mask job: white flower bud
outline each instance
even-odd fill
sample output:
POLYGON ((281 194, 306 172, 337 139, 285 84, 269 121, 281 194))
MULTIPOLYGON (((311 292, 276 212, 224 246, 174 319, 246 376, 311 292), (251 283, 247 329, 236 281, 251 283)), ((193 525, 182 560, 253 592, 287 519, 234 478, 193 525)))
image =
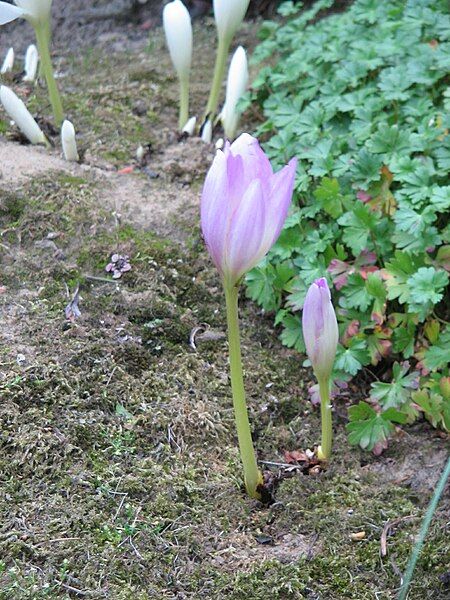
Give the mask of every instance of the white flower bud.
POLYGON ((22 81, 30 82, 34 82, 36 77, 39 58, 38 51, 35 45, 32 44, 28 46, 25 57, 25 67, 24 65, 25 74, 22 81))
POLYGON ((190 15, 188 10, 180 0, 173 0, 164 7, 163 14, 163 24, 167 43, 172 61, 175 68, 180 79, 188 79, 191 66, 192 52, 192 28, 190 15))
POLYGON ((71 161, 75 162, 79 160, 79 157, 77 147, 75 131, 73 124, 69 121, 65 120, 62 125, 61 132, 61 139, 64 156, 67 161, 71 161))
POLYGON ((14 50, 11 46, 6 54, 0 73, 3 74, 11 72, 13 70, 14 62, 14 50))
POLYGON ((17 126, 32 144, 48 144, 44 134, 26 107, 24 103, 9 87, 2 85, 0 88, 0 100, 5 110, 11 119, 15 122, 17 126))
POLYGON ((207 120, 204 125, 202 131, 201 135, 201 139, 206 143, 211 143, 212 139, 212 124, 210 120, 207 120))
POLYGON ((237 30, 241 24, 243 20, 249 4, 249 0, 213 0, 214 13, 219 39, 231 40, 237 30))
POLYGON ((230 65, 227 82, 226 95, 226 99, 221 114, 221 120, 224 127, 225 134, 227 138, 232 140, 236 135, 240 114, 237 108, 238 101, 242 97, 246 90, 249 76, 246 52, 242 46, 239 46, 233 56, 230 65))
POLYGON ((192 136, 194 134, 196 123, 197 120, 195 116, 189 119, 184 126, 182 130, 182 133, 186 133, 188 136, 192 136))

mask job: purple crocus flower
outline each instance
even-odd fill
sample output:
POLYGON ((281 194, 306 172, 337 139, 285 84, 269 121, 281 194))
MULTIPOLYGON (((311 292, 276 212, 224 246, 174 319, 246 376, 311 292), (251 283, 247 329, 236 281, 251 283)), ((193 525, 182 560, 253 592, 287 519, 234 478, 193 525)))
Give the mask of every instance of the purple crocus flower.
POLYGON ((329 287, 325 278, 319 278, 311 285, 306 296, 303 308, 302 320, 303 334, 308 356, 318 380, 329 379, 333 366, 339 337, 337 321, 331 298, 329 287))
POLYGON ((257 140, 245 132, 232 144, 226 143, 223 151, 219 150, 207 175, 203 189, 201 205, 201 223, 203 235, 209 252, 222 277, 225 286, 236 285, 245 273, 258 264, 276 241, 284 224, 292 197, 296 166, 296 158, 292 159, 287 166, 274 174, 269 160, 259 145, 257 140))

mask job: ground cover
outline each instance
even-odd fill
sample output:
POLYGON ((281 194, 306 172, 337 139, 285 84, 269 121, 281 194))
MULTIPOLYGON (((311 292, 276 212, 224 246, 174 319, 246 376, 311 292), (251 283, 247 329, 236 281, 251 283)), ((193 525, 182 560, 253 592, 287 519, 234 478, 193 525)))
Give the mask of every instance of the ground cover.
MULTIPOLYGON (((125 39, 119 30, 101 47, 67 55, 58 45, 60 82, 70 115, 80 130, 84 164, 67 166, 55 150, 49 153, 2 138, 0 144, 0 392, 1 444, 0 489, 1 531, 0 598, 77 598, 246 598, 394 598, 423 512, 447 454, 446 440, 424 422, 395 437, 387 452, 378 458, 348 446, 345 432, 346 404, 363 396, 364 378, 351 385, 335 411, 336 454, 327 471, 319 473, 293 465, 292 472, 272 464, 295 460, 295 451, 313 447, 319 436, 319 414, 312 408, 307 391, 313 378, 296 351, 282 347, 270 319, 245 298, 241 299, 244 361, 251 421, 262 467, 283 475, 268 507, 248 500, 243 492, 229 391, 224 309, 218 277, 204 250, 198 226, 199 190, 214 150, 194 140, 179 141, 175 133, 177 84, 171 74, 160 31, 153 34, 150 46, 141 34, 130 51, 120 50, 125 39), (105 270, 113 253, 128 256, 132 269, 115 282, 105 270), (133 161, 137 144, 152 144, 152 153, 141 171, 133 161), (74 304, 65 312, 78 286, 80 317, 74 318, 74 304)), ((447 496, 440 507, 420 561, 411 598, 446 598, 449 560, 447 496)), ((194 91, 193 106, 201 111, 212 66, 213 27, 198 28, 202 46, 196 57, 203 76, 194 91)), ((42 115, 49 113, 43 90, 30 93, 30 106, 42 115)), ((243 40, 254 40, 255 26, 248 24, 243 40)), ((254 116, 249 112, 247 123, 252 129, 254 116)))

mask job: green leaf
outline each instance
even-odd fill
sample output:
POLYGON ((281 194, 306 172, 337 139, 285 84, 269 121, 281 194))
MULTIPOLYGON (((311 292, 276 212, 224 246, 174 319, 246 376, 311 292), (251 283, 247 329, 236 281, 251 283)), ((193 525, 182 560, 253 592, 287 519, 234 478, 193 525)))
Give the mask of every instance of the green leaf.
POLYGON ((368 308, 372 301, 370 294, 367 289, 366 282, 359 273, 353 273, 348 276, 347 282, 342 289, 343 294, 339 301, 340 305, 345 308, 356 308, 364 312, 368 308))
POLYGON ((297 276, 290 281, 286 287, 286 291, 288 292, 287 301, 287 305, 292 308, 293 311, 299 311, 303 306, 307 291, 308 291, 308 286, 305 282, 303 278, 297 276))
POLYGON ((380 177, 380 170, 382 166, 382 160, 378 155, 374 154, 364 148, 359 151, 350 170, 351 173, 355 182, 366 188, 373 181, 378 181, 380 177))
POLYGON ((445 368, 450 364, 450 326, 447 327, 440 335, 436 343, 433 345, 426 351, 424 359, 425 366, 429 369, 433 371, 445 368))
POLYGON ((132 420, 133 416, 121 403, 117 402, 115 408, 115 414, 118 416, 122 417, 126 420, 132 420))
POLYGON ((407 100, 409 94, 405 91, 412 85, 412 81, 408 76, 406 65, 400 65, 383 70, 380 75, 378 86, 384 97, 389 100, 396 100, 400 101, 407 100))
POLYGON ((304 344, 300 319, 292 315, 288 314, 282 320, 283 329, 280 338, 284 345, 290 348, 295 348, 299 352, 305 352, 305 348, 304 344))
POLYGON ((273 266, 268 265, 265 267, 258 267, 250 271, 246 276, 247 292, 247 296, 264 308, 264 310, 270 311, 278 309, 280 298, 274 295, 274 282, 276 278, 276 272, 273 266))
POLYGON ((389 411, 379 414, 366 402, 359 402, 359 404, 350 407, 348 411, 350 421, 345 428, 349 434, 348 438, 350 445, 359 445, 362 449, 371 451, 379 443, 384 444, 393 432, 395 428, 392 422, 405 422, 405 417, 397 411, 389 411))
POLYGON ((402 365, 395 363, 393 370, 393 378, 391 383, 376 382, 371 384, 372 389, 370 397, 378 402, 386 410, 389 408, 399 408, 410 400, 411 393, 411 389, 417 388, 419 372, 413 372, 408 375, 406 374, 409 369, 408 362, 402 365))
POLYGON ((305 148, 299 155, 300 158, 305 158, 311 161, 312 165, 309 170, 310 174, 316 177, 325 175, 331 171, 334 164, 334 160, 332 150, 333 142, 330 140, 321 140, 316 144, 308 148, 305 148))
POLYGON ((392 155, 398 153, 406 153, 411 150, 410 147, 410 132, 397 126, 390 126, 383 122, 378 128, 377 133, 373 135, 368 145, 370 151, 376 154, 381 154, 392 155))
POLYGON ((423 389, 412 393, 412 400, 416 403, 424 413, 426 418, 435 429, 443 422, 443 411, 444 399, 438 394, 428 392, 428 390, 423 389))
POLYGON ((416 331, 416 327, 413 322, 409 321, 407 325, 403 325, 394 329, 393 334, 393 347, 394 351, 398 353, 402 353, 405 358, 409 358, 414 352, 414 343, 416 331))
POLYGON ((386 272, 388 276, 386 283, 389 300, 397 299, 402 305, 410 300, 410 289, 408 282, 410 276, 414 274, 421 265, 423 265, 423 261, 408 254, 397 250, 394 257, 390 262, 386 263, 386 272))
POLYGON ((450 208, 450 186, 434 186, 432 190, 430 201, 434 208, 440 212, 444 212, 450 208))
POLYGON ((339 217, 343 212, 341 197, 339 184, 337 180, 326 177, 322 179, 321 185, 314 191, 315 198, 320 201, 322 206, 325 211, 334 218, 339 217))
POLYGON ((419 212, 407 206, 403 206, 398 210, 397 210, 394 216, 394 220, 398 231, 404 231, 409 233, 414 236, 418 236, 423 232, 425 228, 436 220, 436 216, 432 208, 430 206, 422 212, 419 212))
POLYGON ((355 337, 350 340, 348 348, 345 348, 340 345, 338 347, 335 364, 335 369, 343 371, 351 375, 355 375, 362 367, 370 362, 370 355, 365 341, 355 337))
POLYGON ((357 203, 352 212, 346 213, 338 219, 338 224, 344 227, 343 239, 346 244, 352 251, 355 257, 359 255, 362 251, 368 247, 368 242, 370 235, 376 224, 376 217, 365 204, 357 203))
POLYGON ((407 282, 410 292, 410 297, 409 304, 411 311, 418 313, 420 320, 424 320, 432 309, 434 305, 438 303, 443 297, 444 290, 448 283, 449 279, 448 273, 443 270, 437 270, 433 267, 421 267, 415 274, 408 278, 407 282))

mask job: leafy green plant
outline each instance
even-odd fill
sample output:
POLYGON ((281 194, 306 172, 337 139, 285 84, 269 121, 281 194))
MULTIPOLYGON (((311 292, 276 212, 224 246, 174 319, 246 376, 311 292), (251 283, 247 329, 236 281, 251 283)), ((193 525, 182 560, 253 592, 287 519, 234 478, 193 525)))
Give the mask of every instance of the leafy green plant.
POLYGON ((411 422, 421 414, 434 426, 449 430, 450 396, 440 383, 448 380, 450 359, 449 290, 450 254, 450 179, 448 173, 450 165, 450 11, 444 0, 397 0, 387 3, 374 0, 356 0, 346 12, 316 20, 318 12, 334 4, 329 0, 320 0, 308 11, 301 11, 301 2, 286 2, 279 8, 285 22, 264 22, 261 31, 262 41, 254 53, 256 62, 271 61, 260 69, 249 100, 259 104, 266 119, 257 133, 265 139, 265 148, 276 167, 293 155, 299 156, 296 185, 297 202, 279 239, 266 260, 247 276, 247 294, 267 311, 275 312, 275 323, 282 326, 281 339, 288 346, 304 352, 299 314, 309 285, 317 278, 325 275, 332 286, 341 339, 336 358, 334 379, 348 380, 365 367, 374 367, 380 380, 372 385, 369 401, 350 408, 349 441, 371 450, 383 448, 396 423, 411 422))

